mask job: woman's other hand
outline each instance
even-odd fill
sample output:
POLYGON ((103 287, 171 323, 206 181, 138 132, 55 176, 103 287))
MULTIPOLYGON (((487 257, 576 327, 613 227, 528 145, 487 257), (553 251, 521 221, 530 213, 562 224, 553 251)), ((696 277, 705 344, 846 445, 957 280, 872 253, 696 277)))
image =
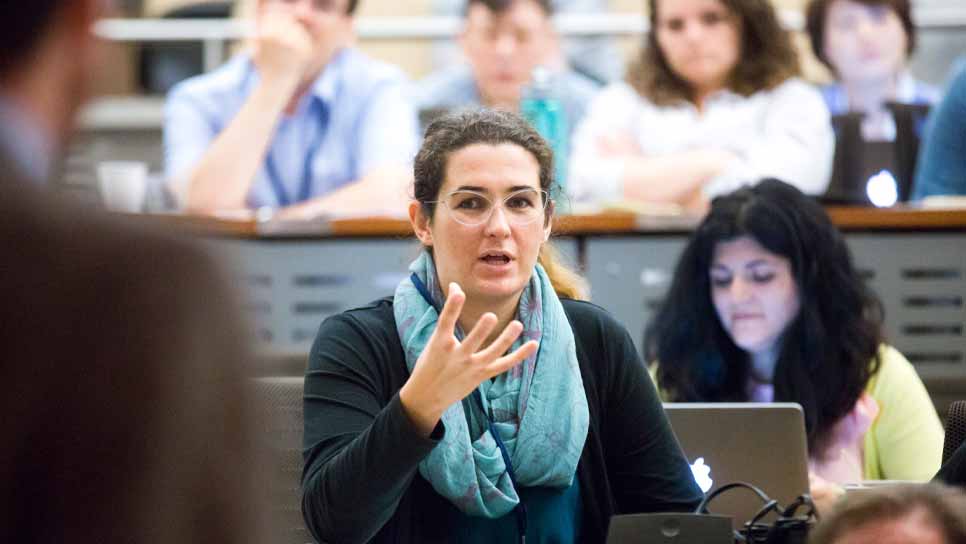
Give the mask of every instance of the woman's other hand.
POLYGON ((434 332, 415 365, 411 375, 399 392, 400 401, 405 411, 423 436, 429 436, 444 412, 449 406, 467 396, 483 382, 506 371, 537 352, 537 341, 529 341, 511 353, 506 352, 522 332, 523 326, 518 320, 511 321, 494 341, 487 346, 483 345, 497 324, 497 317, 492 313, 484 313, 462 341, 456 339, 455 328, 465 300, 465 295, 456 282, 450 284, 446 301, 440 315, 434 332))
POLYGON ((835 505, 845 494, 844 488, 833 482, 827 480, 810 471, 809 474, 809 487, 811 497, 819 514, 823 516, 827 515, 833 510, 835 505))

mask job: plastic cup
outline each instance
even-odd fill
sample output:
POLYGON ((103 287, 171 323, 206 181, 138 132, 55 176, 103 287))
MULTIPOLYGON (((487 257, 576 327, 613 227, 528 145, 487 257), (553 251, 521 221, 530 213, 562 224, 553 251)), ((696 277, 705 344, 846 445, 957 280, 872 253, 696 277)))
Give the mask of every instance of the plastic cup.
POLYGON ((106 161, 98 164, 97 173, 99 188, 105 205, 109 210, 121 212, 134 213, 142 211, 147 190, 148 180, 148 168, 146 163, 137 161, 106 161))

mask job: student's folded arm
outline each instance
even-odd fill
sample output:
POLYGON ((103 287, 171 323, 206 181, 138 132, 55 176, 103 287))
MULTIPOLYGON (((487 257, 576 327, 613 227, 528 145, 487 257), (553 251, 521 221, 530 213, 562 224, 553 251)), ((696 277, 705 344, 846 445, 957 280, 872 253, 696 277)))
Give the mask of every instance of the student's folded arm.
POLYGON ((608 350, 606 359, 613 362, 607 382, 605 401, 606 411, 602 415, 607 427, 606 442, 618 446, 608 456, 608 466, 619 513, 674 511, 693 511, 702 498, 702 493, 696 484, 687 461, 671 429, 656 389, 627 331, 615 322, 606 332, 612 338, 604 340, 608 350))
POLYGON ((626 84, 606 89, 594 99, 587 114, 575 133, 573 152, 569 168, 568 191, 574 200, 598 203, 632 200, 665 203, 686 203, 709 180, 723 171, 735 156, 727 151, 712 149, 684 150, 680 152, 657 156, 644 154, 635 144, 634 135, 644 131, 661 132, 661 126, 634 126, 642 121, 639 116, 627 113, 637 111, 640 107, 638 98, 626 84))
POLYGON ((628 111, 633 111, 636 106, 633 95, 629 94, 629 90, 621 86, 610 86, 601 91, 590 103, 582 120, 573 132, 573 138, 568 167, 568 178, 566 182, 566 191, 575 202, 600 203, 614 202, 623 199, 623 188, 620 183, 623 171, 624 158, 608 155, 601 144, 616 133, 626 133, 630 128, 628 124, 628 111))
POLYGON ((206 113, 207 103, 194 96, 184 83, 174 87, 165 101, 163 131, 163 157, 165 181, 167 188, 175 198, 179 207, 186 207, 188 185, 193 170, 218 133, 206 113))
POLYGON ((708 196, 714 196, 733 191, 742 185, 755 182, 764 177, 774 177, 794 185, 807 194, 820 195, 826 191, 830 179, 835 145, 829 112, 819 92, 802 81, 791 80, 775 89, 769 105, 761 121, 763 125, 760 137, 743 151, 727 169, 709 183, 706 189, 708 196))
POLYGON ((397 392, 392 390, 387 366, 392 358, 388 352, 389 340, 373 337, 372 330, 350 316, 344 314, 327 319, 323 324, 311 352, 305 382, 304 405, 305 424, 302 510, 308 529, 321 542, 367 542, 391 518, 416 473, 418 464, 436 444, 444 431, 440 423, 428 439, 423 437, 403 410, 397 392))
POLYGON ((404 214, 411 196, 412 180, 412 162, 418 146, 418 123, 409 88, 398 82, 386 82, 375 91, 364 109, 365 113, 359 122, 356 143, 356 169, 359 174, 358 179, 332 192, 286 208, 281 213, 283 218, 294 219, 309 219, 320 215, 344 213, 356 214, 368 212, 404 214))
POLYGON ((682 152, 660 156, 644 156, 630 157, 626 160, 621 183, 624 189, 625 198, 644 201, 683 204, 691 200, 696 192, 700 190, 713 178, 725 169, 734 159, 734 155, 727 151, 707 148, 682 152))

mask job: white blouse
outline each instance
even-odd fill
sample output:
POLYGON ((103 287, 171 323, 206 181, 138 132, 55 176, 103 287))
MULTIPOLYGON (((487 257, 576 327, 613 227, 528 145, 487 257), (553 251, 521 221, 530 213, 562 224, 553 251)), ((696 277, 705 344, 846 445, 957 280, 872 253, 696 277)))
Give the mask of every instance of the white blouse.
POLYGON ((709 198, 725 193, 764 177, 773 177, 789 182, 808 194, 823 194, 829 182, 834 150, 834 137, 827 108, 819 92, 800 79, 790 79, 772 90, 758 92, 748 97, 725 90, 709 97, 702 113, 690 102, 668 107, 657 106, 641 96, 626 82, 612 83, 594 98, 584 119, 575 132, 567 188, 571 198, 578 202, 603 203, 619 201, 623 198, 622 176, 624 159, 602 155, 599 143, 603 137, 622 133, 631 136, 644 156, 659 156, 703 149, 717 149, 729 151, 737 157, 722 174, 709 180, 702 189, 709 198))

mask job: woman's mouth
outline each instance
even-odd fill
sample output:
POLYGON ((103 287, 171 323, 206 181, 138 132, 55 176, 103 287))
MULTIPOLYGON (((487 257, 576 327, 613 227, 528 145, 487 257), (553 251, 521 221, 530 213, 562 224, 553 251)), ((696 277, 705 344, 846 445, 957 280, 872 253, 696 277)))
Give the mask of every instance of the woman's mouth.
POLYGON ((487 251, 479 257, 479 260, 488 265, 493 266, 504 266, 509 264, 512 259, 509 254, 499 251, 487 251))

